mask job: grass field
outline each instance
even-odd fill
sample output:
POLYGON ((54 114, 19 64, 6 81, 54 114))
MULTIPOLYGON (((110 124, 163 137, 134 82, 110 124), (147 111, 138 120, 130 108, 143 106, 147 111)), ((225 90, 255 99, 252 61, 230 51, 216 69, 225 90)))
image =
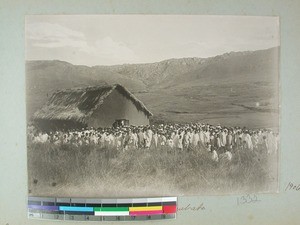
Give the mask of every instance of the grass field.
POLYGON ((216 162, 211 159, 211 153, 199 148, 179 153, 165 149, 129 149, 125 152, 114 149, 101 149, 97 146, 92 145, 76 147, 72 145, 60 145, 35 143, 28 143, 28 174, 29 196, 82 197, 131 197, 197 195, 206 195, 261 192, 276 192, 278 183, 277 176, 277 155, 267 155, 262 153, 235 151, 231 162, 225 161, 216 162))

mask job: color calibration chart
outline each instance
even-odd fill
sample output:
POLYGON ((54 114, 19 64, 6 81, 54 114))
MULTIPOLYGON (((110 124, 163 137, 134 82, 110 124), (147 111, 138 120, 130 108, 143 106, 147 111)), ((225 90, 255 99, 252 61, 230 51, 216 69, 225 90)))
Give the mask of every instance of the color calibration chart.
POLYGON ((28 197, 28 218, 37 219, 53 220, 94 221, 129 221, 152 220, 176 219, 177 203, 177 197, 142 198, 118 199, 99 199, 77 198, 55 198, 33 197, 28 197))

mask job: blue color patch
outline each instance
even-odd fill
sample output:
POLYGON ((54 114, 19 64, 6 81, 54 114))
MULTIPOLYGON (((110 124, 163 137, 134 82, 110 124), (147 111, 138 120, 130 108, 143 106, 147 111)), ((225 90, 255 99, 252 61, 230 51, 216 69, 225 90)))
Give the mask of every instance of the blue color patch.
POLYGON ((66 211, 81 212, 93 212, 93 207, 80 207, 64 206, 59 206, 59 210, 62 211, 66 211))

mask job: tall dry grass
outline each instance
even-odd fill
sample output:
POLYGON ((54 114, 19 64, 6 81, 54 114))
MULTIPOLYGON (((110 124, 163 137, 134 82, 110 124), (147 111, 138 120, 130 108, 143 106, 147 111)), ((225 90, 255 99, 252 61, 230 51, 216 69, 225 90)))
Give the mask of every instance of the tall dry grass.
POLYGON ((261 153, 248 151, 237 151, 233 153, 232 161, 224 161, 216 162, 211 159, 211 154, 203 149, 198 148, 187 151, 179 152, 165 148, 153 149, 129 149, 125 151, 113 149, 101 148, 99 146, 91 145, 76 147, 70 144, 60 145, 36 143, 28 143, 28 176, 29 194, 33 196, 45 196, 94 197, 125 197, 136 196, 197 195, 260 192, 276 191, 277 185, 277 155, 269 155, 261 153))

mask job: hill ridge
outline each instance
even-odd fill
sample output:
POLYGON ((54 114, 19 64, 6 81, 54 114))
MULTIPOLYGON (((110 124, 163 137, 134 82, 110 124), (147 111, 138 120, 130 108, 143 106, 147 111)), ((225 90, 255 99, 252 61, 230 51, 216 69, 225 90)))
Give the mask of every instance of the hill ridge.
POLYGON ((119 83, 137 96, 154 114, 154 118, 162 121, 185 122, 195 121, 199 119, 206 121, 228 122, 226 118, 235 118, 234 122, 238 125, 254 124, 253 118, 266 127, 270 127, 269 123, 264 121, 270 121, 269 116, 266 112, 273 112, 278 111, 278 67, 279 47, 263 50, 227 53, 213 57, 205 58, 198 58, 194 57, 164 60, 159 62, 142 64, 128 64, 108 66, 95 66, 75 65, 59 60, 39 60, 26 62, 26 74, 27 118, 30 119, 34 112, 43 105, 52 93, 57 90, 76 87, 96 86, 105 83, 109 85, 119 83), (259 108, 254 108, 258 102, 259 108), (253 117, 250 124, 249 117, 253 117))
POLYGON ((207 57, 188 57, 174 58, 170 58, 154 62, 140 63, 129 63, 110 65, 103 65, 99 64, 97 65, 91 66, 80 64, 74 64, 70 62, 63 60, 56 59, 48 60, 26 60, 26 63, 37 62, 61 62, 73 65, 74 66, 85 66, 90 68, 97 67, 106 67, 123 66, 140 65, 144 65, 160 63, 171 61, 184 60, 196 60, 211 59, 229 55, 234 54, 242 54, 240 55, 255 53, 253 52, 266 51, 276 49, 280 48, 278 47, 280 46, 276 46, 274 47, 273 47, 265 49, 254 50, 248 51, 233 51, 227 52, 213 56, 207 57))

